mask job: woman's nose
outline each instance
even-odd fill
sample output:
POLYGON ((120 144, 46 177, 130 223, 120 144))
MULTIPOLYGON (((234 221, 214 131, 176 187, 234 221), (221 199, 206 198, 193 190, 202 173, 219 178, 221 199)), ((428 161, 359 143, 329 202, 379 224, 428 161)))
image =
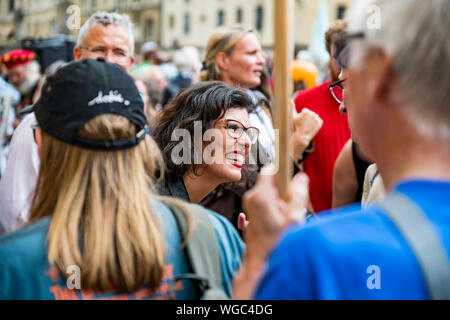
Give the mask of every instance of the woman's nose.
POLYGON ((251 145, 251 140, 247 133, 245 131, 239 139, 238 138, 238 143, 242 145, 247 149, 250 149, 251 145))
POLYGON ((258 58, 257 62, 260 64, 264 64, 266 60, 263 54, 264 53, 259 52, 261 53, 258 53, 258 58))

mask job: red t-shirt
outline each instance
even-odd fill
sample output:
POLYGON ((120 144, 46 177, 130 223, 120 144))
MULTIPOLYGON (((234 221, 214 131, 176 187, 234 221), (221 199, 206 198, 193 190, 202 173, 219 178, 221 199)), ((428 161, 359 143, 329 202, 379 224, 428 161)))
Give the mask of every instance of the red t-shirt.
POLYGON ((300 92, 295 99, 296 111, 300 113, 303 108, 307 108, 318 114, 323 120, 323 126, 314 139, 315 148, 313 152, 307 157, 303 163, 304 170, 310 179, 310 196, 315 212, 319 212, 331 208, 332 202, 332 182, 334 165, 337 157, 345 144, 349 139, 351 135, 347 117, 339 112, 339 105, 332 96, 328 88, 330 81, 314 88, 300 92))

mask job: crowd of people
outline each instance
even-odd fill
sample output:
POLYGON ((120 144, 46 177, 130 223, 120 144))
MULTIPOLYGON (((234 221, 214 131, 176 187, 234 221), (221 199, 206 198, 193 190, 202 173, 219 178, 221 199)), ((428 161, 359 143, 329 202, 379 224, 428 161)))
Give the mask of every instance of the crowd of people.
POLYGON ((0 93, 12 107, 0 115, 3 129, 0 192, 0 299, 362 299, 450 299, 450 96, 449 92, 450 44, 446 32, 449 26, 450 3, 444 0, 420 1, 367 0, 356 3, 347 21, 337 21, 324 36, 330 57, 328 81, 317 83, 319 69, 300 52, 291 67, 294 92, 292 106, 274 105, 272 66, 255 31, 244 26, 218 27, 207 42, 203 60, 195 47, 185 47, 175 52, 171 58, 152 41, 141 46, 142 61, 136 64, 133 26, 127 14, 96 12, 81 26, 72 62, 55 61, 41 76, 35 53, 17 49, 0 57, 4 73, 0 80, 0 93), (294 167, 287 200, 280 198, 273 176, 266 173, 277 160, 277 140, 273 117, 275 108, 285 108, 292 116, 289 160, 294 167), (384 17, 378 29, 366 23, 368 5, 378 6, 384 17))

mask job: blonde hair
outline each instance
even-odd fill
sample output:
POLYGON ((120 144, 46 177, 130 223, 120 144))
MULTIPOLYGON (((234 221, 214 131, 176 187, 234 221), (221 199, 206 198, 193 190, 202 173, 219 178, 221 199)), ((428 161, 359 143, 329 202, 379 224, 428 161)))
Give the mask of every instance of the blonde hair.
MULTIPOLYGON (((199 76, 199 82, 218 80, 216 81, 222 81, 219 67, 216 62, 216 57, 218 53, 222 52, 228 55, 232 55, 233 51, 238 43, 241 41, 244 36, 250 33, 257 34, 252 28, 248 28, 238 25, 233 26, 226 26, 218 28, 209 39, 206 48, 205 57, 203 63, 203 68, 199 76)), ((265 67, 261 77, 261 85, 256 89, 262 92, 268 100, 271 100, 271 95, 269 85, 269 78, 268 73, 265 67)))
MULTIPOLYGON (((162 173, 163 163, 160 152, 155 142, 148 136, 136 147, 122 151, 102 152, 83 149, 63 143, 42 131, 42 143, 40 172, 37 183, 37 192, 34 197, 31 210, 31 222, 51 215, 51 220, 48 235, 48 260, 50 264, 56 264, 65 276, 68 265, 78 265, 82 270, 82 289, 111 290, 113 285, 114 290, 132 292, 145 285, 149 286, 152 291, 162 282, 165 259, 165 243, 162 232, 156 218, 152 213, 149 200, 155 174, 158 170, 162 173)), ((128 138, 136 134, 136 128, 125 117, 109 114, 103 114, 86 123, 80 131, 81 136, 92 139, 112 140, 128 138)))

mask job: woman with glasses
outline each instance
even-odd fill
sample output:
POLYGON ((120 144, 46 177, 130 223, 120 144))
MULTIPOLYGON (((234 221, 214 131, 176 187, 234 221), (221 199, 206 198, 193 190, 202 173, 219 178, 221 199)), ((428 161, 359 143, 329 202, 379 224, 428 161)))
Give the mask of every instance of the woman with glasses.
POLYGON ((157 122, 155 137, 163 153, 168 173, 164 184, 160 189, 161 194, 180 198, 195 203, 200 203, 210 192, 223 183, 240 181, 242 174, 242 168, 245 163, 253 144, 257 141, 259 134, 259 129, 250 125, 248 114, 252 107, 252 103, 248 95, 242 89, 234 89, 224 83, 217 82, 201 82, 183 91, 168 105, 162 110, 157 122))
MULTIPOLYGON (((199 79, 201 81, 220 81, 236 88, 243 88, 249 95, 254 106, 249 115, 250 124, 258 128, 260 132, 258 142, 252 150, 250 159, 255 159, 254 165, 245 165, 244 170, 244 179, 236 183, 225 185, 212 193, 203 203, 207 207, 228 217, 235 225, 239 215, 242 211, 241 198, 244 192, 252 187, 255 183, 261 167, 275 161, 275 147, 276 137, 272 119, 271 91, 269 84, 269 76, 265 56, 263 52, 261 43, 256 32, 250 28, 239 26, 218 28, 208 40, 203 66, 199 79)), ((301 157, 315 135, 322 126, 322 121, 313 113, 304 113, 294 121, 293 157, 296 163, 301 157)))
POLYGON ((272 97, 270 88, 268 71, 266 65, 266 59, 263 53, 261 45, 256 32, 250 28, 242 26, 219 27, 209 39, 206 47, 206 51, 202 69, 199 78, 200 81, 221 81, 233 87, 245 89, 250 96, 255 107, 249 117, 252 124, 260 129, 259 145, 257 147, 262 149, 258 154, 254 153, 254 156, 258 156, 260 161, 266 164, 275 158, 273 144, 275 140, 275 134, 272 123, 272 118, 271 101, 272 97))

